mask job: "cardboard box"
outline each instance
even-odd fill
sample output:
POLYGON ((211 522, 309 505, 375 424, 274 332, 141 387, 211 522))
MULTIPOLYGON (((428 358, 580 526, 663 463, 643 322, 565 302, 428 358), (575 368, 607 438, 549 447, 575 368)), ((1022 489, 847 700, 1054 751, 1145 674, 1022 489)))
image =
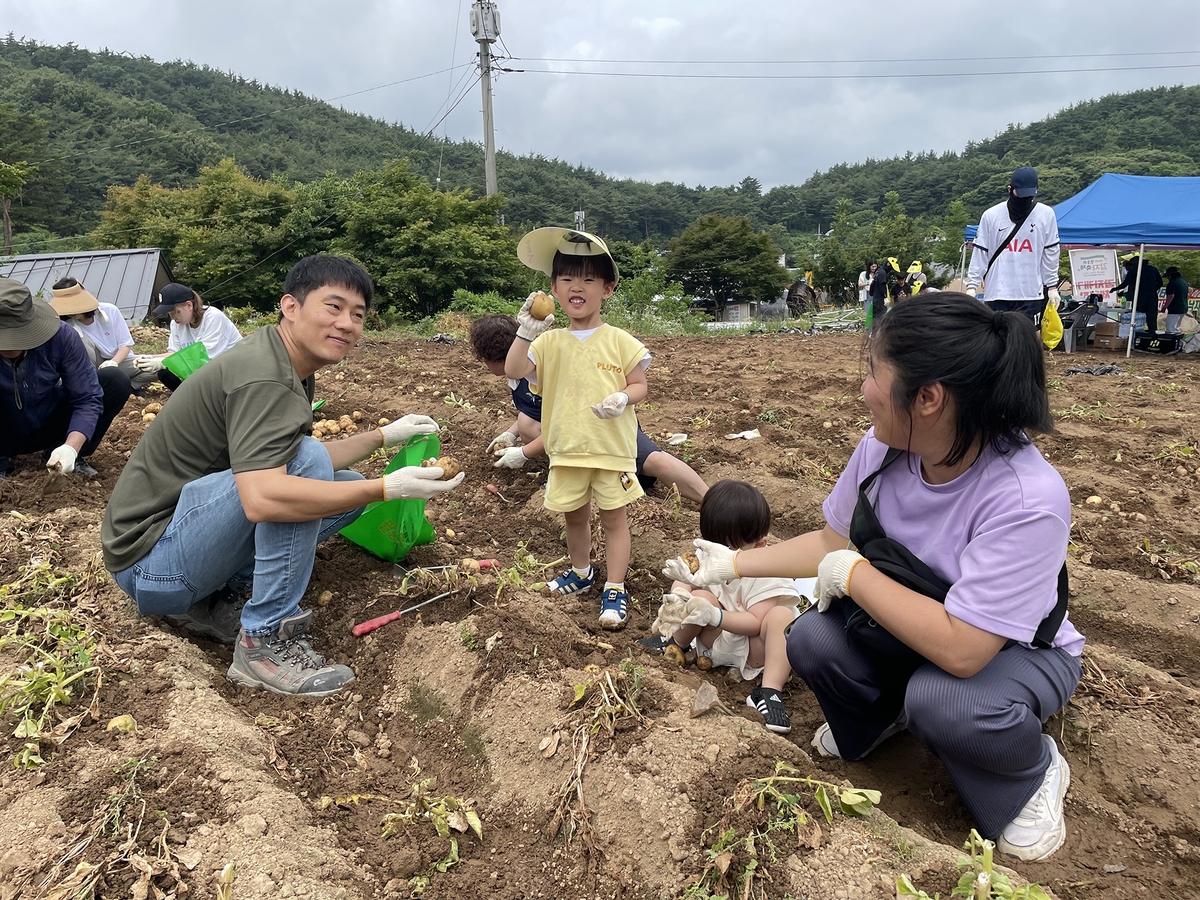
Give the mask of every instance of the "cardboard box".
POLYGON ((1097 332, 1093 348, 1099 350, 1108 350, 1117 351, 1126 349, 1126 340, 1115 335, 1101 335, 1097 332))
POLYGON ((1098 339, 1101 336, 1117 336, 1119 331, 1119 324, 1115 321, 1106 321, 1096 325, 1094 333, 1098 339))

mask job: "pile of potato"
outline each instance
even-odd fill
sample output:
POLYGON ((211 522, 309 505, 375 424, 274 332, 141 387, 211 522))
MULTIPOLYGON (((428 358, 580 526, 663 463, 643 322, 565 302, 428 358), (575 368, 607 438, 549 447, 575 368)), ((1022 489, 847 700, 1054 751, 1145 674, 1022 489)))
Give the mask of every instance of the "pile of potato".
POLYGON ((355 434, 359 429, 359 424, 363 419, 363 413, 356 409, 352 414, 340 416, 337 420, 322 418, 314 423, 312 436, 322 441, 332 437, 355 434))
POLYGON ((142 415, 142 419, 143 423, 148 424, 156 418, 156 415, 162 411, 162 404, 153 402, 146 405, 143 410, 142 415))

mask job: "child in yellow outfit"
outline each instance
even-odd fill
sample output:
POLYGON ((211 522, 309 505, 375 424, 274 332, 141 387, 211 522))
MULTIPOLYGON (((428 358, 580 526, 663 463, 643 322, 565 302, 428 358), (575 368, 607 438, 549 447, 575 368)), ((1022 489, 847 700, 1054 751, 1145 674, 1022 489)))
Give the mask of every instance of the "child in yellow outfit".
POLYGON ((643 495, 636 474, 637 421, 633 407, 648 394, 645 370, 651 358, 645 346, 630 334, 601 322, 601 303, 613 294, 620 273, 604 242, 594 235, 562 228, 540 228, 524 236, 518 247, 518 256, 524 264, 551 276, 551 291, 570 321, 568 330, 553 329, 554 316, 536 320, 531 311, 536 294, 531 294, 518 314, 518 333, 505 361, 505 375, 511 379, 527 378, 531 389, 542 397, 542 434, 550 465, 544 507, 565 514, 567 548, 572 566, 547 586, 552 592, 567 595, 589 590, 597 579, 591 563, 590 503, 594 494, 606 540, 607 578, 601 596, 600 625, 611 630, 625 626, 629 598, 624 583, 630 556, 630 536, 625 507, 643 495))

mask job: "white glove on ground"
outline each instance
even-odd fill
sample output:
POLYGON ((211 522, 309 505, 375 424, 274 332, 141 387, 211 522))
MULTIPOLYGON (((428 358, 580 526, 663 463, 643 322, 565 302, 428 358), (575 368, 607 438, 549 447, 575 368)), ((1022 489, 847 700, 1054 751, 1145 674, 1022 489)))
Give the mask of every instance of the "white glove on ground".
POLYGON ((519 469, 523 467, 527 459, 521 447, 510 447, 506 449, 496 451, 494 455, 498 458, 494 465, 495 468, 502 468, 519 469))
POLYGON ((162 361, 156 358, 147 356, 140 356, 135 359, 135 366, 142 372, 148 374, 155 374, 164 368, 162 361))
POLYGON ((517 336, 522 339, 531 342, 544 332, 550 329, 554 323, 554 314, 549 315, 543 320, 536 319, 532 314, 531 309, 534 300, 539 292, 536 291, 530 294, 518 313, 516 318, 519 326, 517 336))
POLYGON ((445 471, 439 467, 431 467, 410 466, 398 469, 384 476, 384 495, 386 500, 399 499, 430 499, 457 487, 465 479, 465 472, 460 472, 458 476, 448 481, 440 480, 445 471))
POLYGON ((52 470, 58 467, 63 474, 69 474, 74 471, 77 455, 77 451, 69 445, 65 444, 56 448, 47 459, 46 468, 52 470))
POLYGON ((662 602, 658 614, 651 627, 651 633, 670 639, 681 626, 686 615, 687 602, 692 599, 691 595, 678 592, 663 594, 662 602))
POLYGON ((816 592, 818 603, 818 611, 824 613, 829 607, 833 599, 849 596, 849 582, 855 566, 866 558, 857 552, 849 549, 842 549, 826 553, 818 568, 816 592))
POLYGON ((601 419, 611 419, 620 416, 625 410, 628 404, 628 395, 624 392, 618 391, 609 395, 600 403, 591 407, 594 414, 601 419))
POLYGON ((505 431, 493 438, 486 448, 486 452, 493 453, 498 450, 502 450, 510 448, 516 443, 516 435, 509 431, 505 431))
POLYGON ((379 428, 384 440, 384 446, 389 448, 402 444, 415 435, 438 433, 439 427, 435 420, 426 415, 410 414, 379 428))
POLYGON ((723 620, 723 609, 713 604, 703 597, 692 597, 687 604, 682 625, 719 626, 723 620))
POLYGON ((97 368, 99 369, 103 369, 111 367, 115 367, 119 365, 118 363, 111 359, 107 359, 100 364, 97 368))
POLYGON ((1060 293, 1056 287, 1051 287, 1047 289, 1047 299, 1050 304, 1052 304, 1054 309, 1057 310, 1061 307, 1061 297, 1060 293))

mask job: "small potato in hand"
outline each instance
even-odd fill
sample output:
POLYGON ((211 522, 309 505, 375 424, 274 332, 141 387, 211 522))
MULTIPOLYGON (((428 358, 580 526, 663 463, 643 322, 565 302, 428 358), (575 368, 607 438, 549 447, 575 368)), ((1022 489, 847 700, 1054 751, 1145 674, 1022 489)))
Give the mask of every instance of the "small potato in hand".
POLYGON ((553 298, 543 292, 538 292, 534 299, 529 311, 535 319, 544 320, 549 316, 554 315, 556 309, 556 305, 553 298))
POLYGON ((444 473, 441 480, 450 480, 459 474, 463 470, 460 464, 454 457, 446 456, 446 457, 424 460, 421 464, 422 467, 438 467, 442 468, 444 473))

